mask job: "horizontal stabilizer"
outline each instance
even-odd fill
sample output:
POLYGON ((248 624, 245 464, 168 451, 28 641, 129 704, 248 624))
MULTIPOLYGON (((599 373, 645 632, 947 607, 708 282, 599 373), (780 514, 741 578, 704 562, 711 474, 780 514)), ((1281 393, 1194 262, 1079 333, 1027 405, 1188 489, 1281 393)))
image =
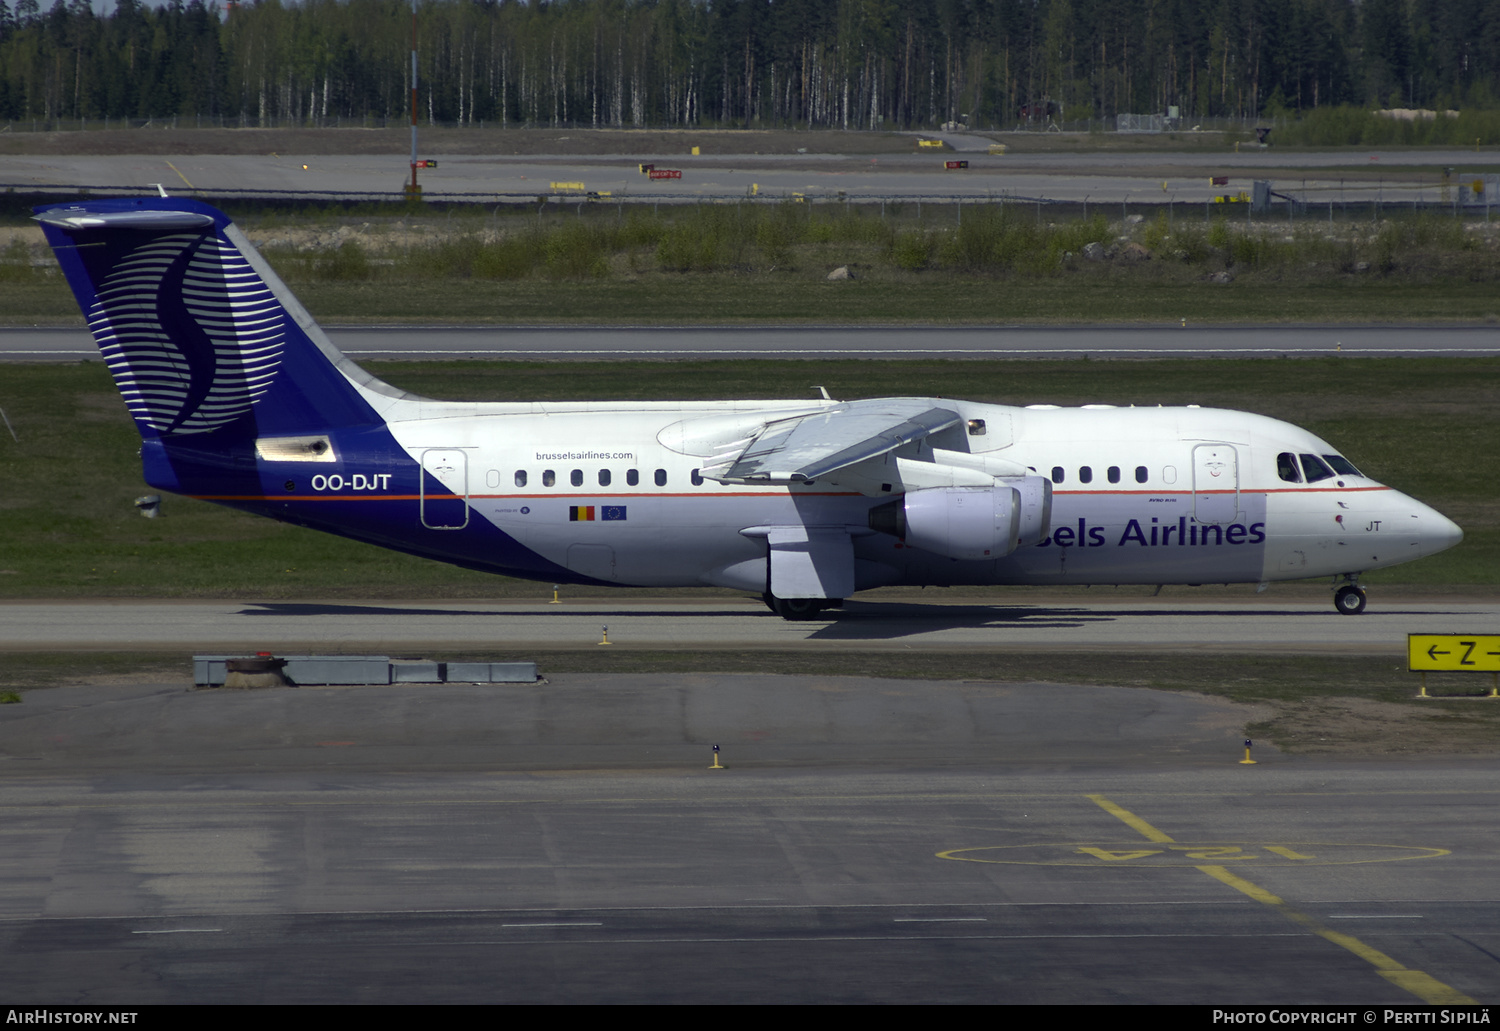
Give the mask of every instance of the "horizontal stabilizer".
POLYGON ((208 229, 214 225, 214 217, 203 212, 154 210, 93 211, 76 207, 46 210, 36 216, 37 221, 68 231, 88 229, 132 229, 154 231, 164 231, 178 229, 208 229))

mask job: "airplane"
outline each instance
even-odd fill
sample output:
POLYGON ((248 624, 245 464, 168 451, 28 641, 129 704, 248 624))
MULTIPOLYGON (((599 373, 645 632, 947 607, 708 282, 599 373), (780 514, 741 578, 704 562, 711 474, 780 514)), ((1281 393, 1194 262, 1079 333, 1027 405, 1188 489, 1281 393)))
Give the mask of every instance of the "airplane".
POLYGON ((232 220, 209 205, 183 198, 153 197, 54 204, 34 209, 142 438, 142 472, 150 486, 468 568, 556 583, 656 587, 714 586, 753 592, 785 620, 813 619, 860 591, 888 585, 1078 585, 1252 583, 1331 577, 1340 614, 1364 612, 1363 573, 1431 555, 1458 544, 1463 531, 1436 510, 1364 475, 1329 443, 1289 423, 1244 412, 1194 407, 1010 406, 916 397, 702 402, 448 402, 416 396, 382 382, 341 355, 232 220))

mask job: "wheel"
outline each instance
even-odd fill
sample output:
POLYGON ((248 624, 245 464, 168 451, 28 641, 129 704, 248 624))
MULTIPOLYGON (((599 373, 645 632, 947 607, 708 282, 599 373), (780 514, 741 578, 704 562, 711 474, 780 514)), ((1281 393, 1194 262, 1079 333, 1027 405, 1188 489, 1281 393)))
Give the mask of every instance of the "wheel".
POLYGON ((1366 594, 1360 587, 1353 585, 1346 585, 1338 589, 1335 595, 1335 607, 1339 613, 1347 615, 1354 615, 1361 614, 1366 608, 1366 594))
POLYGON ((768 591, 762 594, 763 601, 767 608, 774 614, 779 614, 777 606, 777 599, 768 591))
POLYGON ((801 621, 815 619, 823 606, 822 600, 808 598, 786 599, 774 598, 774 605, 776 613, 784 619, 791 621, 801 621))

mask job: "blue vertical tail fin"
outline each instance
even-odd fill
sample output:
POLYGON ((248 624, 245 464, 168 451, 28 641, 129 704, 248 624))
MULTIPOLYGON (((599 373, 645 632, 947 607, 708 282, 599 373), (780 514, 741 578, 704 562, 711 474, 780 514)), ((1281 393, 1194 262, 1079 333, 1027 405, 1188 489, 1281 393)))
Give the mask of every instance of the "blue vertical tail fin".
POLYGON ((377 395, 401 395, 359 369, 338 352, 229 218, 210 206, 183 198, 146 198, 45 206, 35 210, 106 362, 144 439, 221 449, 261 438, 313 434, 383 422, 369 402, 377 395))

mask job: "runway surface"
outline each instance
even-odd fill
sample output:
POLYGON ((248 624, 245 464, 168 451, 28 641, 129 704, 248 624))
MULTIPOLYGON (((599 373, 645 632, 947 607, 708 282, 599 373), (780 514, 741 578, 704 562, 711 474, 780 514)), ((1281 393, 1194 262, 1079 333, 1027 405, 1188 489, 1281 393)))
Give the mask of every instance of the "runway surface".
POLYGON ((1496 762, 1319 762, 1258 750, 1259 766, 1241 766, 1238 736, 1257 709, 1145 690, 829 678, 569 675, 539 687, 426 687, 187 692, 180 683, 36 690, 1 710, 0 941, 7 994, 30 1004, 301 1003, 1014 1003, 1343 1004, 1356 1009, 1500 1001, 1500 866, 1495 863, 1496 762), (708 770, 713 743, 726 769, 708 770))
MULTIPOLYGON (((597 156, 436 155, 439 165, 420 176, 428 199, 463 196, 520 202, 551 195, 565 201, 589 191, 616 201, 688 202, 711 199, 905 200, 941 202, 1060 201, 1078 204, 1174 203, 1186 213, 1213 198, 1250 191, 1253 180, 1271 178, 1274 188, 1343 218, 1353 206, 1446 203, 1454 193, 1442 190, 1442 169, 1488 167, 1488 156, 1466 151, 1369 151, 1285 152, 1252 148, 1194 153, 982 153, 992 141, 986 137, 949 136, 966 168, 946 168, 955 153, 854 156, 827 154, 736 155, 690 154, 597 156), (650 180, 640 172, 642 162, 681 172, 681 178, 650 180), (1213 185, 1213 176, 1228 177, 1227 184, 1213 185)), ((8 157, 0 186, 26 190, 129 189, 155 192, 158 183, 172 193, 284 191, 331 195, 398 194, 409 177, 409 156, 405 151, 387 156, 363 155, 16 155, 8 157)), ((1470 205, 1470 217, 1485 218, 1485 207, 1470 205)), ((504 149, 504 134, 496 134, 496 149, 504 149)))
MULTIPOLYGON (((948 327, 627 328, 453 327, 333 327, 327 331, 334 344, 353 359, 435 359, 502 358, 534 360, 657 360, 719 358, 942 359, 1071 358, 1305 357, 1339 355, 1370 357, 1467 357, 1500 355, 1500 326, 1367 326, 1208 327, 1158 326, 952 328, 948 327)), ((74 361, 99 357, 90 335, 83 329, 0 328, 0 361, 74 361)))
POLYGON ((758 599, 736 597, 663 601, 630 600, 548 603, 545 585, 539 585, 536 603, 190 601, 176 602, 0 602, 0 650, 256 651, 422 655, 422 649, 594 649, 606 633, 611 647, 702 650, 762 648, 791 649, 925 650, 1178 651, 1389 654, 1404 657, 1407 633, 1480 632, 1500 624, 1500 602, 1383 602, 1376 589, 1363 616, 1336 614, 1331 603, 1290 602, 1246 588, 1243 602, 1146 599, 1119 602, 1029 600, 1024 588, 979 602, 934 590, 926 603, 852 599, 837 618, 791 623, 771 614, 758 599))

